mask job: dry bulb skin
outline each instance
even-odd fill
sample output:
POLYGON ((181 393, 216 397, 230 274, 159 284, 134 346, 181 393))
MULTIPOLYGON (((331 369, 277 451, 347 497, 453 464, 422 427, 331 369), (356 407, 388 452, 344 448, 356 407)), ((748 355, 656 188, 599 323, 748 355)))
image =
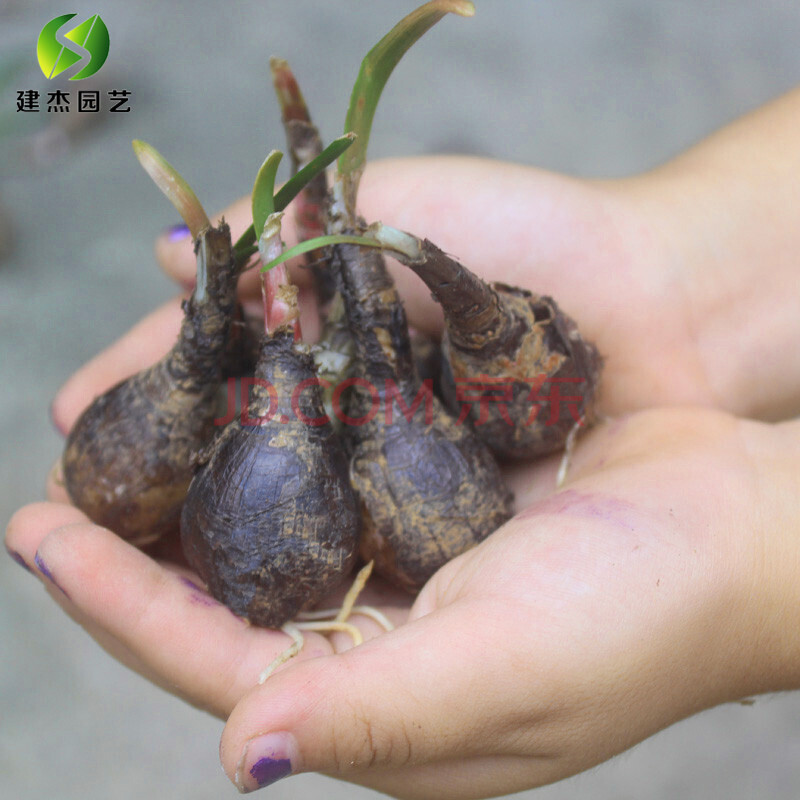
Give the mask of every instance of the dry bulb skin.
POLYGON ((228 337, 228 343, 224 354, 222 358, 221 367, 223 379, 244 377, 253 374, 260 350, 262 326, 261 319, 247 315, 242 305, 237 304, 234 310, 228 337))
POLYGON ((264 340, 247 418, 232 421, 204 454, 186 500, 181 521, 183 549, 189 563, 206 583, 211 593, 233 611, 258 625, 278 628, 302 610, 312 607, 350 573, 355 561, 360 522, 356 499, 349 482, 347 461, 342 445, 328 423, 312 424, 325 416, 311 357, 295 342, 291 324, 282 326, 264 340), (302 384, 307 387, 299 396, 295 389, 302 384))
MULTIPOLYGON (((367 400, 363 393, 353 392, 348 414, 365 422, 344 428, 351 451, 351 479, 360 499, 364 521, 361 555, 374 561, 376 571, 391 582, 413 593, 419 590, 440 567, 487 537, 512 516, 512 497, 488 448, 464 425, 459 425, 433 394, 431 384, 422 385, 415 363, 405 311, 380 252, 341 244, 334 248, 331 266, 337 278, 357 356, 356 372, 375 392, 367 400)), ((340 170, 329 197, 326 218, 327 234, 366 233, 366 223, 356 215, 356 198, 365 153, 359 162, 340 170)), ((367 57, 359 78, 368 73, 367 57)), ((369 123, 363 132, 368 136, 369 123)))
POLYGON ((511 498, 491 453, 466 425, 460 425, 420 381, 413 359, 405 313, 380 252, 344 245, 335 247, 333 265, 338 277, 357 351, 359 376, 372 387, 369 397, 357 391, 348 406, 348 415, 364 422, 344 428, 352 450, 351 479, 361 501, 364 520, 361 555, 375 561, 375 570, 394 584, 414 593, 443 565, 485 538, 511 517, 511 498))
POLYGON ((211 438, 216 410, 215 398, 222 378, 221 364, 227 346, 230 323, 235 303, 236 280, 230 232, 224 221, 219 227, 203 230, 195 243, 198 265, 198 288, 184 306, 185 316, 176 345, 161 361, 101 394, 82 414, 68 436, 63 457, 64 482, 71 499, 92 521, 109 528, 131 543, 141 546, 178 533, 181 508, 192 476, 192 457, 211 438))
POLYGON ((442 392, 454 413, 466 413, 476 432, 501 459, 531 459, 562 449, 576 426, 592 423, 603 360, 593 344, 583 339, 574 321, 561 310, 552 298, 500 283, 487 284, 432 243, 378 224, 374 229, 377 238, 391 248, 394 256, 422 278, 444 310, 446 326, 442 346, 444 361, 442 392))

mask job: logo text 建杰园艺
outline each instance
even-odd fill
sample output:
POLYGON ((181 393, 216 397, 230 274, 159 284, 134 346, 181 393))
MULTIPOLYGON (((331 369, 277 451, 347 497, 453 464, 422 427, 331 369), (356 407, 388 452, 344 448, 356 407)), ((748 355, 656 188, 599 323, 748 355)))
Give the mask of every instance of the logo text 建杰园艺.
MULTIPOLYGON (((52 80, 59 77, 73 81, 86 79, 97 73, 107 60, 110 40, 108 28, 98 13, 74 25, 75 12, 55 17, 45 24, 39 33, 36 49, 38 64, 45 78, 52 80)), ((130 100, 133 93, 126 89, 107 89, 101 98, 101 91, 94 87, 79 90, 75 93, 57 87, 52 91, 43 93, 34 88, 18 89, 16 93, 16 112, 37 113, 45 108, 44 95, 46 95, 46 112, 61 112, 96 113, 102 111, 126 113, 131 110, 130 100)))

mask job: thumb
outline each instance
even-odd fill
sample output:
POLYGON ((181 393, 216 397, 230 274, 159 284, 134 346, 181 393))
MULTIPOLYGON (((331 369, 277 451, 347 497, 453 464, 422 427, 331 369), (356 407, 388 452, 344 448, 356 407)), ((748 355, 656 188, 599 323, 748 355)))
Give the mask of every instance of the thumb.
POLYGON ((474 647, 474 617, 455 605, 435 612, 344 653, 297 663, 270 677, 264 685, 254 688, 236 705, 223 733, 220 751, 224 771, 242 792, 252 791, 293 773, 319 771, 346 778, 368 769, 383 769, 419 765, 455 756, 464 757, 473 752, 487 753, 486 727, 476 723, 492 716, 486 691, 486 674, 468 668, 467 655, 474 647))

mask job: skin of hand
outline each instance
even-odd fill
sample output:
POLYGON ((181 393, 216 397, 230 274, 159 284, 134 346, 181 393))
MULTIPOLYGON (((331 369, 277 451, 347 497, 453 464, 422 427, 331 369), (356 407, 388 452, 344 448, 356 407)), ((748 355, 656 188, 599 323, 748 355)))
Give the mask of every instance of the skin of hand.
POLYGON ((790 610, 797 607, 797 543, 800 422, 776 426, 740 421, 719 412, 674 409, 636 413, 588 434, 564 491, 536 500, 542 475, 531 467, 514 482, 523 511, 486 541, 448 564, 422 589, 404 626, 347 653, 298 663, 246 694, 229 718, 221 743, 222 764, 230 778, 247 791, 274 775, 274 763, 288 761, 292 771, 322 771, 404 798, 472 798, 514 792, 560 779, 597 764, 677 720, 710 706, 761 692, 800 687, 800 640, 790 610))
MULTIPOLYGON (((281 771, 321 770, 406 797, 469 797, 503 793, 558 779, 597 763, 685 715, 726 700, 797 685, 797 646, 783 626, 799 557, 784 533, 797 528, 796 426, 746 423, 709 409, 642 412, 597 428, 580 441, 565 490, 555 495, 553 459, 509 470, 520 514, 485 543, 444 567, 413 602, 373 581, 365 599, 387 611, 400 628, 349 653, 346 640, 310 635, 302 655, 255 690, 255 676, 287 644, 284 634, 251 628, 207 596, 181 568, 158 562, 87 521, 51 479, 50 502, 21 509, 8 525, 7 546, 42 578, 56 601, 118 659, 182 698, 229 719, 220 751, 227 773, 244 789, 281 771)), ((798 322, 774 311, 785 304, 784 261, 775 256, 775 284, 763 282, 763 263, 713 251, 713 238, 688 226, 680 185, 695 199, 702 190, 680 175, 688 156, 674 166, 628 181, 590 183, 519 167, 469 159, 419 159, 370 165, 359 199, 364 215, 430 238, 485 278, 518 284, 554 296, 607 358, 600 409, 611 416, 663 404, 692 404, 775 419, 793 412, 800 377, 790 364, 776 367, 798 322), (755 357, 768 347, 779 354, 767 363, 755 357), (727 359, 718 358, 722 339, 731 346, 727 359)), ((93 396, 163 355, 177 332, 181 311, 175 302, 156 312, 73 376, 53 403, 54 421, 66 431, 93 396)), ((397 265, 395 273, 415 327, 436 332, 442 319, 420 281, 397 265)), ((163 238, 156 249, 168 272, 188 288, 195 268, 190 243, 163 238)), ((236 233, 245 227, 248 204, 242 203, 225 214, 236 233)), ((257 286, 253 273, 242 279, 242 295, 255 299, 257 286)), ((367 620, 358 621, 368 638, 379 633, 367 620)))
MULTIPOLYGON (((563 310, 577 321, 585 338, 595 342, 606 360, 599 407, 606 415, 675 404, 711 407, 750 417, 778 421, 800 413, 800 361, 793 357, 793 344, 800 339, 800 315, 786 298, 794 296, 800 231, 790 211, 797 207, 795 174, 800 170, 800 153, 787 160, 781 175, 776 175, 774 151, 784 152, 773 130, 800 125, 800 89, 732 125, 656 171, 625 180, 588 182, 517 165, 464 157, 434 157, 377 162, 368 166, 359 194, 359 206, 367 221, 379 221, 432 240, 483 278, 518 285, 555 298, 563 310), (752 145, 766 128, 770 133, 770 149, 752 145), (742 195, 749 197, 753 211, 746 207, 742 195)), ((54 422, 65 431, 88 398, 142 367, 144 353, 152 360, 164 354, 173 338, 147 340, 148 324, 170 333, 180 312, 176 308, 142 324, 134 333, 77 372, 52 404, 54 422)), ((441 332, 442 314, 422 282, 409 270, 389 261, 413 326, 433 334, 441 332)), ((162 236, 155 251, 166 272, 187 289, 192 286, 196 262, 189 242, 162 236)), ((291 274, 300 287, 304 337, 313 339, 316 329, 308 272, 298 267, 291 274)), ((246 197, 225 212, 235 236, 249 224, 250 203, 246 197)), ((256 302, 260 292, 255 270, 240 280, 242 297, 256 302)), ((284 216, 287 244, 294 244, 291 215, 284 216)))
POLYGON ((771 424, 743 421, 713 410, 671 409, 633 413, 589 431, 577 450, 566 487, 552 494, 555 460, 517 468, 510 478, 521 511, 488 540, 443 567, 408 608, 385 588, 375 584, 367 600, 393 616, 397 630, 380 636, 362 620, 368 641, 360 647, 335 654, 348 645, 311 635, 302 654, 257 688, 256 676, 287 643, 284 634, 250 627, 189 582, 189 573, 154 561, 65 504, 52 502, 23 508, 10 522, 6 545, 38 573, 56 601, 119 660, 192 703, 228 719, 221 743, 222 766, 241 789, 250 790, 291 772, 320 771, 407 798, 471 798, 511 792, 560 779, 597 764, 681 718, 711 706, 762 692, 800 688, 800 638, 791 611, 800 606, 796 578, 800 565, 795 533, 800 519, 800 423, 771 424))

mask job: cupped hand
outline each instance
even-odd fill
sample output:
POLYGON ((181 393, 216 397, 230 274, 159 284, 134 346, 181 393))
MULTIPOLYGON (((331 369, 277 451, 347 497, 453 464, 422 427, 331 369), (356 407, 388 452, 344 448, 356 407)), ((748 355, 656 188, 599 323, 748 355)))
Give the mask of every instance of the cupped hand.
POLYGON ((800 424, 771 426, 742 422, 715 411, 644 411, 592 431, 579 450, 565 490, 529 503, 543 477, 535 466, 520 471, 515 481, 523 507, 516 517, 481 544, 444 566, 421 591, 404 626, 345 653, 292 664, 246 694, 227 721, 221 748, 223 767, 240 789, 249 791, 293 772, 320 771, 403 798, 476 798, 518 791, 569 776, 609 758, 677 720, 708 707, 756 693, 800 685, 800 638, 786 616, 798 596, 791 577, 799 558, 793 534, 800 522, 798 491, 800 424))
MULTIPOLYGON (((375 162, 366 169, 358 199, 363 216, 429 238, 486 280, 496 280, 552 296, 578 324, 585 338, 596 343, 605 361, 598 406, 607 415, 674 404, 714 407, 740 414, 773 419, 792 415, 799 375, 790 350, 781 346, 791 314, 778 310, 782 298, 748 253, 718 255, 710 223, 700 236, 702 206, 687 225, 687 206, 675 200, 675 181, 649 175, 619 181, 591 182, 518 165, 466 157, 432 157, 375 162)), ((90 398, 107 388, 110 376, 120 380, 169 350, 179 327, 180 313, 177 306, 141 323, 123 341, 80 370, 65 385, 52 406, 55 423, 65 431, 90 398)), ((412 325, 433 335, 441 332, 442 316, 428 289, 410 270, 389 259, 412 325)), ((156 253, 165 271, 187 290, 192 287, 196 268, 191 239, 165 234, 156 243, 156 253)), ((300 287, 304 334, 313 336, 315 317, 309 271, 297 266, 291 276, 300 287)), ((224 212, 235 238, 250 224, 250 201, 245 197, 224 212)), ((240 279, 240 295, 255 306, 260 292, 256 269, 240 279)), ((292 214, 284 216, 284 239, 294 244, 292 214)))
POLYGON ((800 686, 800 639, 789 617, 799 601, 796 580, 800 557, 794 533, 800 524, 800 423, 769 424, 741 421, 717 411, 671 409, 635 413, 598 426, 583 437, 562 491, 552 493, 555 460, 517 467, 507 475, 517 495, 518 515, 483 543, 443 567, 412 603, 374 582, 365 599, 390 614, 398 628, 384 635, 366 619, 358 620, 369 641, 354 650, 344 638, 329 642, 312 633, 301 654, 258 687, 257 675, 289 642, 281 632, 252 628, 209 597, 187 571, 154 561, 63 503, 36 504, 19 511, 9 525, 6 545, 42 578, 55 600, 113 655, 155 683, 228 720, 220 749, 224 769, 241 790, 250 790, 293 772, 320 771, 404 798, 465 798, 512 792, 563 778, 603 761, 680 718, 727 700, 800 686))
MULTIPOLYGON (((597 344, 606 361, 600 404, 607 415, 656 406, 690 404, 716 407, 742 415, 775 419, 796 412, 799 371, 782 346, 796 335, 787 329, 793 308, 785 302, 787 276, 776 268, 765 281, 764 270, 774 247, 767 230, 759 229, 761 261, 746 248, 723 247, 731 222, 718 234, 720 210, 707 198, 699 199, 694 173, 674 179, 670 167, 623 181, 586 181, 519 165, 468 157, 428 157, 371 162, 365 173, 359 195, 359 209, 368 222, 377 221, 427 237, 485 279, 517 285, 555 298, 563 310, 577 321, 585 337, 597 344)), ((390 261, 391 268, 405 302, 412 326, 436 334, 441 330, 442 314, 424 284, 408 269, 390 261)), ((161 236, 156 249, 161 265, 178 283, 191 287, 196 266, 190 241, 161 236)), ((250 203, 246 197, 225 211, 235 236, 249 224, 250 203)), ((259 291, 255 270, 242 279, 242 294, 255 298, 259 291)), ((309 285, 309 272, 298 267, 292 274, 304 289, 309 285)), ((294 244, 291 212, 284 216, 285 239, 294 244)), ((747 229, 746 217, 738 228, 747 229)))
MULTIPOLYGON (((774 687, 782 642, 766 610, 775 607, 774 538, 779 525, 798 525, 784 498, 789 441, 796 451, 796 429, 743 423, 711 411, 644 412, 601 427, 580 440, 566 490, 555 495, 554 459, 506 471, 517 496, 519 515, 482 545, 443 568, 413 602, 374 582, 366 598, 401 624, 398 629, 346 654, 347 640, 310 635, 302 654, 259 689, 252 689, 259 673, 288 643, 285 635, 248 626, 210 598, 188 572, 148 557, 87 520, 51 480, 50 503, 23 508, 11 521, 6 543, 45 583, 58 603, 119 660, 195 705, 230 718, 223 742, 223 763, 230 776, 245 789, 285 771, 322 770, 408 797, 467 797, 506 792, 563 777, 605 759, 674 720, 715 703, 774 687), (755 647, 759 629, 769 648, 755 647), (768 459, 766 442, 782 455, 768 459)), ((613 415, 656 405, 690 403, 742 411, 755 402, 742 375, 743 392, 730 393, 704 345, 703 311, 692 299, 695 276, 668 223, 636 182, 592 184, 525 168, 469 159, 420 159, 371 165, 359 196, 364 215, 430 238, 482 276, 552 295, 607 358, 600 410, 613 415)), ((177 300, 161 308, 73 376, 53 403, 54 420, 66 432, 94 396, 161 357, 175 339, 182 315, 177 300)), ((442 318, 421 282, 399 265, 393 265, 413 326, 436 333, 442 318)), ((191 242, 163 238, 156 249, 167 271, 188 289, 195 271, 191 242)), ((235 236, 246 227, 249 204, 244 201, 225 213, 235 236)), ((257 296, 254 273, 240 282, 244 301, 257 296)), ((368 638, 380 632, 367 619, 359 620, 368 638)), ((307 275, 296 268, 294 277, 307 289, 307 275)))

